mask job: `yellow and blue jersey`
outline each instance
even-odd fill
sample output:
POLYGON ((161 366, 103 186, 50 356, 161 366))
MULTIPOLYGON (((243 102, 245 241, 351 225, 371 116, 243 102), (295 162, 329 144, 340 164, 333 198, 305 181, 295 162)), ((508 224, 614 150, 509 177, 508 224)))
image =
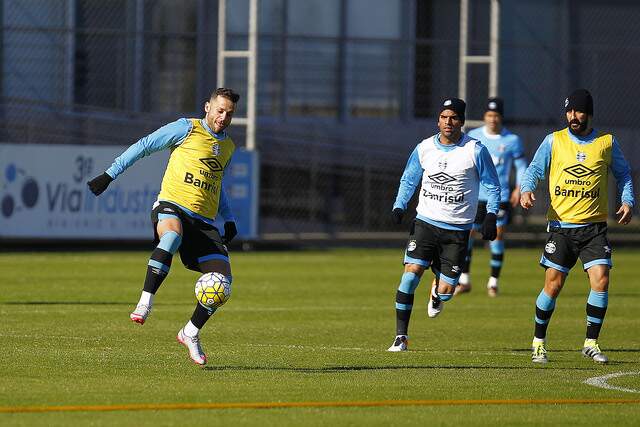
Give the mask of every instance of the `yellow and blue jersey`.
POLYGON ((576 136, 566 128, 546 136, 525 173, 521 186, 521 191, 534 191, 538 182, 548 176, 551 203, 547 215, 548 221, 563 227, 579 226, 606 220, 608 213, 608 192, 607 187, 608 171, 611 170, 617 182, 622 202, 630 206, 634 205, 633 185, 629 166, 615 138, 610 134, 593 131, 585 137, 576 136))
POLYGON ((227 196, 222 185, 223 172, 229 163, 235 149, 235 145, 229 136, 224 132, 217 134, 210 129, 204 120, 183 118, 166 125, 139 140, 118 157, 106 172, 114 179, 139 159, 161 150, 170 149, 171 153, 163 179, 158 200, 168 201, 177 205, 190 216, 212 224, 218 214, 226 221, 232 221, 233 217, 227 196))
MULTIPOLYGON (((493 161, 500 183, 501 192, 500 197, 501 202, 509 202, 510 192, 509 180, 511 171, 515 166, 516 176, 516 185, 519 185, 527 167, 527 162, 525 157, 523 144, 519 136, 509 131, 507 128, 503 127, 499 135, 489 134, 484 126, 470 130, 468 133, 469 136, 480 141, 487 149, 493 161)), ((488 197, 487 191, 481 185, 478 199, 481 201, 487 201, 488 197)))

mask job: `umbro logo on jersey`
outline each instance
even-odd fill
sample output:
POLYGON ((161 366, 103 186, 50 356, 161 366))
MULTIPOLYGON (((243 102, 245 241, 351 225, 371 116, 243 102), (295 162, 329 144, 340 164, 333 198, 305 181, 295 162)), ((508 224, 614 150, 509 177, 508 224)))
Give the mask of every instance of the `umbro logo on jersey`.
POLYGON ((214 172, 218 172, 223 170, 223 168, 219 161, 219 160, 214 157, 209 157, 211 158, 200 158, 200 161, 207 166, 210 170, 214 172))
POLYGON ((427 176, 433 181, 438 184, 446 184, 448 183, 456 180, 455 178, 443 172, 440 172, 435 174, 427 176))
POLYGON ((579 164, 576 164, 571 166, 564 169, 564 171, 573 176, 577 178, 583 178, 587 176, 593 175, 597 172, 583 165, 579 164))

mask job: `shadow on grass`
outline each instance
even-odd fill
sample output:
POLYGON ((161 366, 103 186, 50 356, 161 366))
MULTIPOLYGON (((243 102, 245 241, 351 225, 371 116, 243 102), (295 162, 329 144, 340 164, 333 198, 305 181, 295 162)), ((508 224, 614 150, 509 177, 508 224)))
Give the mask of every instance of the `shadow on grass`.
MULTIPOLYGON (((528 369, 532 370, 541 369, 537 366, 526 367, 520 366, 470 366, 460 365, 440 366, 410 365, 404 365, 400 366, 332 366, 317 368, 295 367, 269 366, 207 366, 202 369, 212 371, 279 371, 299 373, 308 373, 315 374, 363 371, 382 371, 405 370, 437 370, 441 369, 446 370, 495 370, 528 369)), ((589 371, 593 369, 585 367, 562 367, 560 368, 553 368, 554 370, 589 371)))
POLYGON ((0 305, 58 305, 131 305, 131 302, 113 302, 103 301, 99 302, 91 301, 32 301, 24 302, 10 301, 5 302, 0 302, 0 305))
MULTIPOLYGON (((628 352, 630 353, 634 353, 640 352, 640 349, 627 349, 621 348, 613 349, 607 348, 602 352, 607 353, 624 353, 628 352)), ((578 352, 582 349, 555 349, 549 350, 554 353, 571 353, 578 352)), ((519 349, 511 349, 512 352, 524 352, 531 353, 531 348, 527 348, 523 349, 521 348, 519 349)))

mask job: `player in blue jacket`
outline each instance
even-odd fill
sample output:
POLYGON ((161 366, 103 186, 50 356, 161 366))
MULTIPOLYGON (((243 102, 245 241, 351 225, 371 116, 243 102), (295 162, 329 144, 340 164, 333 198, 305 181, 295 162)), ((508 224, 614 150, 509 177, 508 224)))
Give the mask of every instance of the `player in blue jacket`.
MULTIPOLYGON (((496 169, 500 183, 500 203, 497 218, 497 238, 489 244, 491 253, 490 268, 490 276, 487 283, 487 291, 489 296, 495 297, 498 293, 498 281, 503 263, 505 247, 504 238, 506 227, 510 220, 511 209, 519 204, 520 194, 519 185, 527 167, 527 163, 524 153, 524 149, 521 139, 503 126, 504 104, 502 99, 497 97, 488 99, 484 116, 485 125, 467 132, 469 136, 482 142, 489 152, 496 169), (516 173, 516 184, 512 192, 509 185, 510 174, 514 166, 516 173)), ((474 239, 471 233, 468 249, 456 293, 462 293, 471 291, 470 269, 474 239)), ((474 231, 480 231, 487 210, 487 202, 488 196, 486 190, 480 186, 477 214, 474 223, 474 231)))

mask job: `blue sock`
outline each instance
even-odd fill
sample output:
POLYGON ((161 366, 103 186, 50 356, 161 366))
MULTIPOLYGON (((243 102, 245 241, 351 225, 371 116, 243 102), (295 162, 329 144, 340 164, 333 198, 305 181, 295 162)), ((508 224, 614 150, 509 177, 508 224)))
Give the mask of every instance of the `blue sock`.
POLYGON ((544 339, 546 336, 546 332, 549 321, 553 313, 555 306, 555 298, 548 296, 542 289, 536 301, 535 329, 534 336, 539 339, 544 339))
POLYGON ((156 248, 152 253, 148 263, 147 273, 144 284, 143 290, 152 294, 155 294, 168 273, 170 268, 173 256, 178 249, 181 243, 181 236, 177 233, 173 231, 167 231, 161 238, 156 248))
POLYGON ((405 272, 402 276, 396 295, 396 335, 407 335, 409 321, 413 304, 415 290, 420 282, 420 277, 413 273, 409 272, 405 272))
POLYGON ((604 319, 606 313, 608 302, 608 291, 598 292, 591 289, 586 306, 587 320, 587 326, 586 339, 597 339, 599 335, 604 319))
POLYGON ((491 259, 490 262, 491 271, 490 273, 491 277, 499 278, 499 277, 503 263, 504 253, 504 241, 500 240, 495 240, 490 242, 491 259))

